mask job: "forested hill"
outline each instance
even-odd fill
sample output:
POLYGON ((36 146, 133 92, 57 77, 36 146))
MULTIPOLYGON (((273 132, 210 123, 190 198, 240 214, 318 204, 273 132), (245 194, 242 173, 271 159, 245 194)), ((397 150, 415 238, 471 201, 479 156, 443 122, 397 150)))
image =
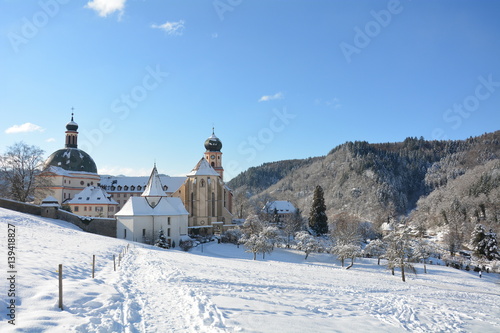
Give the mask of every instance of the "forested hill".
POLYGON ((257 167, 252 167, 241 173, 230 181, 227 184, 232 188, 240 188, 244 187, 250 190, 252 194, 255 194, 262 191, 275 184, 286 176, 292 171, 310 164, 317 160, 324 158, 322 157, 317 157, 313 158, 288 160, 265 163, 257 167))
POLYGON ((307 214, 309 210, 314 188, 318 184, 323 186, 328 215, 335 214, 341 211, 348 211, 362 218, 374 221, 384 221, 390 216, 399 216, 407 214, 411 209, 415 208, 420 197, 425 197, 435 190, 444 187, 452 180, 458 179, 467 172, 492 160, 500 159, 500 131, 465 140, 447 141, 427 141, 422 138, 408 138, 402 142, 371 144, 367 142, 347 142, 331 150, 326 156, 306 159, 268 163, 247 170, 230 181, 229 185, 235 192, 236 205, 243 206, 248 210, 261 206, 265 201, 271 199, 291 201, 307 214))

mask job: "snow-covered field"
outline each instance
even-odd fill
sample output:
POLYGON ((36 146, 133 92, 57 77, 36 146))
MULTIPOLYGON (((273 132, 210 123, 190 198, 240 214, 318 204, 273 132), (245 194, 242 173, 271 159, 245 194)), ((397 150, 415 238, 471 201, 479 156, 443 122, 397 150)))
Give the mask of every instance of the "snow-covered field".
POLYGON ((132 243, 117 271, 113 270, 113 255, 117 256, 129 243, 124 241, 81 232, 69 223, 22 214, 0 208, 1 242, 4 256, 1 273, 2 286, 0 301, 1 312, 0 332, 354 332, 500 332, 500 280, 497 274, 486 274, 480 279, 476 273, 440 266, 428 266, 428 275, 418 266, 418 275, 408 275, 406 284, 372 259, 359 259, 349 271, 341 268, 339 262, 329 255, 311 254, 306 262, 302 253, 290 250, 277 249, 265 259, 251 260, 252 255, 233 245, 210 243, 186 253, 179 250, 163 250, 132 243), (15 326, 9 324, 7 315, 10 298, 7 294, 10 286, 7 262, 7 224, 16 225, 16 309, 15 326), (64 311, 58 309, 58 264, 63 264, 64 286, 64 311), (91 278, 92 257, 96 254, 95 279, 91 278))

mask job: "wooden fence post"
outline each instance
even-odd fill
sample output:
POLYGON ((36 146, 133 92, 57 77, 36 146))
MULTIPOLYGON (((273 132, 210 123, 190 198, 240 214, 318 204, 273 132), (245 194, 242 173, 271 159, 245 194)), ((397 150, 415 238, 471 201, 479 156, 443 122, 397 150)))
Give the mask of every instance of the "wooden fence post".
POLYGON ((95 255, 93 255, 92 271, 92 278, 94 278, 95 268, 95 255))
POLYGON ((113 255, 114 269, 115 273, 116 271, 116 264, 115 255, 113 255))
POLYGON ((62 311, 63 309, 63 287, 62 283, 63 265, 61 264, 59 264, 59 272, 58 270, 59 276, 59 307, 62 311))

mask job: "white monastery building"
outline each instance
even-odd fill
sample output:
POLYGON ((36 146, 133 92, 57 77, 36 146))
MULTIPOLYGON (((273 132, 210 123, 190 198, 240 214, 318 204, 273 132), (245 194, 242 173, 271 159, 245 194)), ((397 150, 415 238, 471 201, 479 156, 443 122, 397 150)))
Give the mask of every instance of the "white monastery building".
POLYGON ((167 240, 169 247, 178 245, 181 239, 188 234, 188 213, 183 204, 180 198, 168 196, 163 187, 155 165, 148 182, 141 196, 133 196, 129 198, 121 210, 115 215, 117 219, 117 237, 134 241, 151 244, 158 238, 160 230, 162 230, 167 240))

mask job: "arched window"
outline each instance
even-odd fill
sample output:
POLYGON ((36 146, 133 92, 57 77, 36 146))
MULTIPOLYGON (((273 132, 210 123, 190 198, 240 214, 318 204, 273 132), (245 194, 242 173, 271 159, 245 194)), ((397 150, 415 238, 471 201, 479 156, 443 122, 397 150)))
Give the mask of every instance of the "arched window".
POLYGON ((205 187, 205 183, 204 179, 201 179, 200 183, 200 187, 205 187))
POLYGON ((212 216, 216 216, 215 207, 215 194, 216 193, 212 192, 212 216))
POLYGON ((194 194, 195 193, 191 192, 191 206, 190 204, 191 208, 191 216, 195 215, 194 214, 194 194))

